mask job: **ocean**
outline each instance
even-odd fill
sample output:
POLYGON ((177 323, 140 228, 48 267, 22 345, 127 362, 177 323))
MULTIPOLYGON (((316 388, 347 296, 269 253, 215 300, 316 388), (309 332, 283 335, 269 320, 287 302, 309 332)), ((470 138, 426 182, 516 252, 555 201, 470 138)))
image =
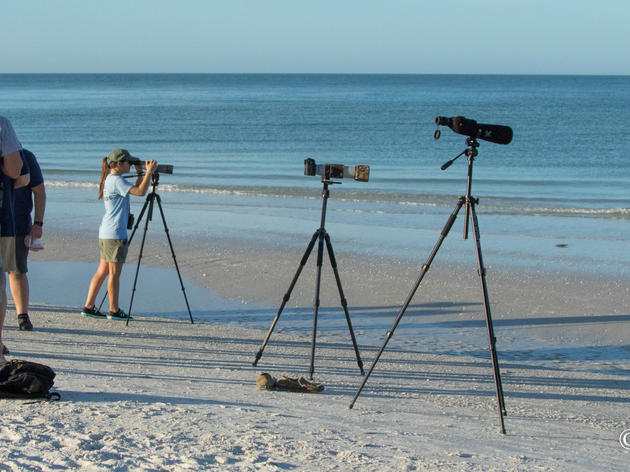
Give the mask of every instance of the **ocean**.
MULTIPOLYGON (((304 176, 304 160, 311 157, 319 164, 370 165, 369 182, 358 182, 346 177, 330 187, 326 226, 337 252, 424 261, 458 199, 466 191, 467 161, 463 156, 444 172, 440 166, 466 149, 466 138, 442 126, 440 140, 434 140, 435 116, 464 116, 477 122, 510 126, 515 133, 512 142, 506 145, 481 140, 474 166, 471 194, 479 199, 478 214, 486 266, 625 277, 630 277, 630 131, 630 76, 597 76, 190 74, 105 75, 101 74, 0 74, 0 113, 11 120, 23 145, 37 155, 45 175, 48 192, 47 220, 72 228, 97 227, 102 215, 102 203, 95 199, 101 161, 113 148, 122 147, 139 157, 174 165, 174 174, 161 175, 158 188, 174 239, 207 240, 253 247, 305 247, 320 221, 322 184, 320 176, 304 176)), ((438 256, 452 262, 474 261, 472 241, 462 240, 463 210, 438 256)), ((136 199, 137 213, 143 200, 136 199)))

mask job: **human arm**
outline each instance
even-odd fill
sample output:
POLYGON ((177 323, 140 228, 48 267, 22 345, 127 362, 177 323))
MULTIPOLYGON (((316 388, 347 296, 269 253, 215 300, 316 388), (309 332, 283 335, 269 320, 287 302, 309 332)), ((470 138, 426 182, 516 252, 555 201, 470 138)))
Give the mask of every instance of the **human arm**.
POLYGON ((139 187, 143 179, 144 173, 144 168, 142 163, 139 162, 135 164, 134 165, 136 172, 136 180, 135 185, 139 187))
POLYGON ((15 190, 16 189, 27 186, 30 182, 30 173, 20 175, 15 181, 14 186, 15 190))
POLYGON ((43 183, 32 188, 34 203, 34 213, 33 224, 30 232, 31 240, 42 237, 42 226, 44 220, 45 207, 46 203, 46 193, 44 184, 43 183), (36 222, 42 223, 42 224, 37 224, 36 222))
POLYGON ((152 160, 150 161, 146 161, 145 166, 145 173, 140 183, 133 186, 129 189, 129 193, 136 196, 144 196, 147 192, 150 183, 150 179, 157 167, 157 161, 152 160))
MULTIPOLYGON (((30 151, 23 149, 20 152, 22 164, 19 177, 16 178, 14 182, 14 189, 18 189, 26 186, 30 184, 32 180, 30 159, 27 153, 31 155, 30 151)), ((44 177, 41 177, 41 171, 37 165, 37 169, 42 182, 44 177)), ((36 176, 33 182, 36 185, 41 182, 35 181, 37 178, 36 176)))

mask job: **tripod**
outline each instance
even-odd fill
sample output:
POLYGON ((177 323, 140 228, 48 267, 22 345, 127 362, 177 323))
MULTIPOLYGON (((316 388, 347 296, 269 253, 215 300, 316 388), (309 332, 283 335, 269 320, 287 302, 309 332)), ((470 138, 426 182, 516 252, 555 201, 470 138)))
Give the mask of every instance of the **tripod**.
POLYGON ((180 272, 173 247, 168 228, 166 222, 160 196, 156 192, 156 188, 159 182, 159 173, 155 172, 152 175, 152 188, 150 193, 148 194, 133 231, 134 234, 148 208, 147 216, 145 223, 134 280, 126 325, 128 324, 131 317, 133 300, 135 294, 138 276, 148 227, 149 223, 152 219, 153 214, 154 202, 157 201, 166 236, 169 244, 170 250, 175 266, 191 323, 194 323, 180 272))
POLYGON ((253 366, 257 365, 285 306, 289 299, 292 291, 308 259, 316 241, 318 241, 316 291, 315 290, 311 355, 310 359, 309 380, 313 379, 317 323, 320 300, 321 273, 323 261, 323 247, 325 242, 330 262, 333 269, 341 302, 345 315, 358 364, 362 375, 364 374, 363 365, 359 352, 347 306, 347 301, 344 295, 334 253, 329 235, 325 229, 325 222, 327 203, 329 196, 329 185, 342 183, 322 178, 323 187, 322 198, 321 224, 312 237, 301 260, 298 268, 292 280, 260 349, 256 354, 253 366))
POLYGON ((356 401, 378 361, 388 342, 402 318, 437 253, 448 234, 461 208, 465 205, 466 215, 464 230, 464 239, 468 239, 469 222, 472 218, 473 231, 478 265, 478 271, 480 278, 484 304, 489 342, 500 420, 500 432, 505 434, 504 417, 506 413, 504 399, 496 347, 496 343, 491 316, 490 307, 480 243, 480 236, 477 217, 475 208, 479 200, 471 196, 472 173, 474 158, 478 155, 477 148, 479 144, 474 137, 469 137, 466 141, 468 148, 442 166, 442 170, 448 168, 456 159, 465 154, 468 158, 468 174, 466 196, 460 196, 455 208, 443 228, 440 236, 429 257, 423 266, 419 275, 391 328, 386 334, 386 338, 365 378, 348 407, 352 409, 356 401))
MULTIPOLYGON (((191 323, 194 323, 188 301, 172 243, 161 203, 161 199, 156 191, 159 181, 159 172, 152 173, 151 191, 147 196, 136 223, 128 240, 128 245, 130 245, 144 215, 147 214, 138 259, 134 280, 126 325, 128 326, 138 279, 139 272, 147 231, 149 223, 152 219, 153 214, 154 202, 157 201, 158 206, 166 235, 181 287, 190 319, 191 323)), ((106 292, 99 308, 103 303, 108 292, 106 292)))

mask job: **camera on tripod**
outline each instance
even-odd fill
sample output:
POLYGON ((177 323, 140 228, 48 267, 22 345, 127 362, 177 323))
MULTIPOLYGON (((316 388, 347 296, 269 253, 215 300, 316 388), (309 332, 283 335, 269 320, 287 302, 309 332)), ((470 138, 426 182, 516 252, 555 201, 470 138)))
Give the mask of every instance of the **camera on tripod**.
MULTIPOLYGON (((174 165, 162 164, 158 164, 157 169, 156 167, 155 173, 168 174, 173 174, 174 165)), ((143 163, 141 166, 143 170, 146 170, 146 165, 143 163)))
POLYGON ((319 175, 326 180, 334 179, 351 178, 357 181, 366 182, 369 180, 369 165, 345 166, 342 164, 332 164, 328 163, 324 164, 316 164, 315 159, 307 158, 304 162, 304 175, 309 176, 319 175))

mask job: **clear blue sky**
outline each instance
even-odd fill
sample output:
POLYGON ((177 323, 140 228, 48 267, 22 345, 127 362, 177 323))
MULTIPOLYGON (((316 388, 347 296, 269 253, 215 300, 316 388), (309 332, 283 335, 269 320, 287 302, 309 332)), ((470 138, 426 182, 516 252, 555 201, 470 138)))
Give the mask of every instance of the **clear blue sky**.
POLYGON ((0 58, 0 72, 224 72, 464 73, 567 74, 630 74, 629 45, 630 0, 256 0, 9 0, 2 2, 1 13, 3 48, 0 58))

